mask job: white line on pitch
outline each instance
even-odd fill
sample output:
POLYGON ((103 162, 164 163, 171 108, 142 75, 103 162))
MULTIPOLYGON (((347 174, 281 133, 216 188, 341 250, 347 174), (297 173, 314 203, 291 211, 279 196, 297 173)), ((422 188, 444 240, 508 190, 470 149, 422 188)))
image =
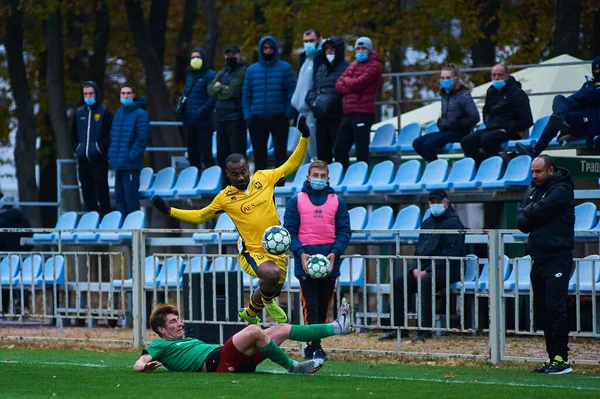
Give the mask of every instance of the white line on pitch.
POLYGON ((30 361, 8 360, 1 360, 0 364, 4 363, 13 364, 17 364, 50 365, 61 365, 74 366, 89 367, 102 368, 107 366, 101 364, 79 363, 57 362, 30 361))

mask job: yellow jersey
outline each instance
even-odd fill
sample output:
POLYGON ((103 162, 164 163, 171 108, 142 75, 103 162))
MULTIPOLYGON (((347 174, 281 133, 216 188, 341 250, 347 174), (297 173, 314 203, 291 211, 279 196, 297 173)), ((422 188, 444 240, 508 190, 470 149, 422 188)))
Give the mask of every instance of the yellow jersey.
POLYGON ((274 186, 281 178, 289 175, 298 169, 304 158, 307 147, 308 139, 302 136, 291 157, 280 167, 270 170, 259 170, 252 175, 248 186, 246 190, 240 190, 233 186, 228 186, 219 193, 207 207, 197 210, 183 210, 171 207, 170 216, 183 221, 201 224, 223 212, 227 213, 235 224, 242 240, 240 252, 266 252, 262 246, 262 234, 269 226, 281 224, 276 210, 274 199, 274 186))

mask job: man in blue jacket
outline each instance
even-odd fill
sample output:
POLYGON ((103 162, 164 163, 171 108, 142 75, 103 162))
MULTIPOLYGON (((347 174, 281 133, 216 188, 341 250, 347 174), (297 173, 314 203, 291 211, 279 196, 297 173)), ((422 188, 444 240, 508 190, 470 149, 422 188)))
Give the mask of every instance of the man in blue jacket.
POLYGON ((214 127, 213 122, 213 113, 217 98, 209 96, 208 87, 216 76, 216 72, 209 67, 205 51, 201 48, 193 48, 191 54, 190 67, 187 73, 184 94, 186 100, 183 115, 183 124, 186 128, 187 136, 188 158, 191 166, 196 166, 200 172, 203 164, 206 168, 216 165, 212 153, 212 144, 214 127))
POLYGON ((122 106, 115 114, 110 135, 109 159, 111 166, 116 172, 115 193, 117 209, 124 217, 130 213, 140 209, 139 196, 140 172, 144 165, 144 153, 149 141, 150 130, 149 117, 146 111, 146 100, 142 97, 135 97, 135 90, 129 83, 123 83, 120 89, 120 101, 122 106))
MULTIPOLYGON (((292 240, 290 250, 295 254, 295 275, 300 281, 303 310, 306 324, 323 324, 326 320, 329 306, 333 298, 336 280, 340 273, 341 257, 348 246, 351 236, 351 230, 349 214, 344 200, 329 186, 328 166, 326 162, 318 160, 311 163, 307 178, 300 193, 288 200, 284 217, 284 226, 290 233, 292 240), (320 254, 326 256, 330 262, 330 272, 324 279, 314 279, 307 275, 307 260, 314 254, 320 254)), ((326 354, 321 347, 320 342, 316 340, 308 343, 304 353, 305 359, 318 358, 326 360, 326 354)))
MULTIPOLYGON (((287 146, 289 121, 295 117, 295 111, 291 104, 291 99, 295 89, 296 81, 290 64, 278 59, 279 53, 277 41, 272 36, 266 36, 259 41, 258 62, 248 67, 245 78, 243 90, 243 105, 244 119, 247 120, 254 153, 255 170, 267 169, 268 157, 267 149, 269 134, 272 134, 276 166, 282 165, 287 160, 287 146)), ((283 184, 283 181, 277 184, 283 184)))
POLYGON ((82 196, 88 212, 95 211, 102 217, 110 212, 110 200, 108 182, 108 160, 107 156, 110 140, 110 133, 113 116, 109 109, 103 104, 100 91, 96 83, 92 81, 86 81, 82 86, 82 92, 84 105, 77 109, 71 128, 72 136, 76 145, 75 151, 78 162, 78 175, 81 186, 82 196))

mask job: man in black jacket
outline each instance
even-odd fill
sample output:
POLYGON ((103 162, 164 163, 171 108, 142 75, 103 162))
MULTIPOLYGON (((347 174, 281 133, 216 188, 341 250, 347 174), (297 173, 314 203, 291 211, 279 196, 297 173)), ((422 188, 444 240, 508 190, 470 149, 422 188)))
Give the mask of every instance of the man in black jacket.
MULTIPOLYGON (((417 294, 418 290, 418 280, 421 285, 420 289, 419 304, 422 327, 427 328, 432 326, 432 307, 436 305, 432 301, 432 290, 433 268, 435 268, 435 292, 446 289, 447 259, 413 259, 411 263, 406 277, 407 295, 417 294)), ((425 234, 421 233, 415 251, 415 256, 435 256, 460 257, 465 255, 465 236, 461 234, 425 234)), ((422 223, 421 230, 439 230, 443 229, 456 230, 465 228, 451 205, 446 192, 441 189, 433 189, 429 195, 429 200, 431 216, 422 223)), ((394 320, 396 326, 404 326, 404 301, 405 297, 404 286, 404 276, 394 278, 393 282, 394 296, 394 320)), ((460 281, 460 260, 450 260, 449 265, 449 273, 450 283, 460 281)), ((419 342, 432 337, 431 331, 419 331, 413 342, 419 342)), ((379 339, 383 340, 396 339, 396 331, 392 331, 379 339)), ((402 336, 407 336, 406 331, 402 336)))
POLYGON ((78 161, 78 175, 81 185, 82 194, 87 211, 98 211, 101 217, 110 212, 110 202, 108 182, 108 160, 107 155, 110 142, 110 134, 113 116, 108 107, 102 104, 101 94, 96 82, 88 81, 82 85, 82 92, 84 105, 77 109, 72 126, 71 132, 76 145, 76 154, 78 161))
POLYGON ((568 358, 568 335, 569 331, 567 311, 568 283, 573 266, 574 230, 574 182, 566 169, 556 167, 553 159, 544 153, 532 161, 532 188, 527 192, 521 208, 518 209, 517 218, 518 228, 524 233, 529 233, 527 248, 533 262, 531 273, 534 303, 534 322, 537 329, 543 329, 549 359, 539 367, 532 371, 534 373, 563 374, 572 372, 568 358))
POLYGON ((491 69, 492 84, 487 91, 483 113, 484 128, 464 137, 461 141, 461 146, 466 157, 472 157, 478 165, 487 158, 497 155, 501 144, 510 140, 517 140, 523 137, 525 130, 533 125, 533 118, 527 94, 521 88, 521 84, 510 75, 506 66, 499 64, 491 69))

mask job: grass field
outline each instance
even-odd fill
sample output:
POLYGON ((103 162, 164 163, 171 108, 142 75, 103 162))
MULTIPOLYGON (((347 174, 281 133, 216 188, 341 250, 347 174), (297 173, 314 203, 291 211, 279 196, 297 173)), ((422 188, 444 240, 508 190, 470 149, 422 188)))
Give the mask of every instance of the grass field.
POLYGON ((600 398, 600 375, 581 372, 561 376, 531 375, 526 369, 483 367, 471 367, 395 364, 376 364, 372 362, 356 362, 328 361, 320 372, 309 376, 280 374, 283 370, 269 361, 264 362, 256 374, 207 374, 173 373, 161 369, 153 373, 133 373, 132 366, 139 354, 130 352, 100 352, 81 350, 59 350, 0 348, 0 398, 89 397, 110 397, 133 398, 141 397, 206 398, 384 398, 444 398, 448 397, 469 398, 600 398))

